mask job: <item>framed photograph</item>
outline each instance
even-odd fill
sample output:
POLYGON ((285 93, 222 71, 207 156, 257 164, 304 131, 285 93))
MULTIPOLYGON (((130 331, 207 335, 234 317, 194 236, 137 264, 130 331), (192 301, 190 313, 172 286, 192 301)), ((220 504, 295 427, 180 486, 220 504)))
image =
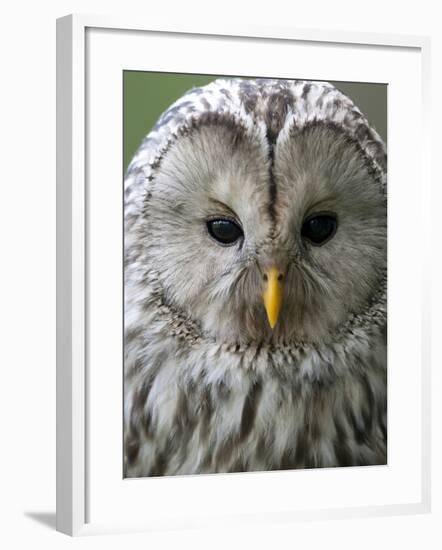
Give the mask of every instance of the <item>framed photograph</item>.
POLYGON ((183 28, 88 16, 69 16, 57 20, 57 529, 71 535, 314 518, 423 513, 430 510, 429 422, 429 306, 423 268, 429 256, 419 235, 429 229, 428 116, 429 40, 419 37, 260 28, 183 28))

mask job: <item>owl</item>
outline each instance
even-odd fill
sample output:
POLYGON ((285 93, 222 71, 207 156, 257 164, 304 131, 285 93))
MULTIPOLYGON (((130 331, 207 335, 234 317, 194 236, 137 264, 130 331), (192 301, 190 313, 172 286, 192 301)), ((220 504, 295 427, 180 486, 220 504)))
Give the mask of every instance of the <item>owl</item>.
POLYGON ((387 389, 386 317, 387 259, 387 158, 385 144, 353 102, 330 83, 297 80, 224 78, 187 92, 162 115, 136 152, 125 177, 124 475, 129 477, 238 472, 385 464, 387 459, 386 401, 387 389))

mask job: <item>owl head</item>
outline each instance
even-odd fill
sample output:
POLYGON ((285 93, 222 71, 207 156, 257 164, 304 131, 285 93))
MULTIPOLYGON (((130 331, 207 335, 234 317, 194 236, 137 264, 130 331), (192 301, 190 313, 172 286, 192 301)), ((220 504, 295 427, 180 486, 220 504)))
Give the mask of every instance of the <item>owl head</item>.
POLYGON ((300 343, 329 341, 350 324, 364 324, 375 308, 385 306, 386 251, 386 152, 384 143, 352 101, 329 83, 279 80, 222 79, 187 93, 164 113, 133 159, 126 178, 126 260, 138 272, 136 299, 141 301, 153 287, 161 303, 187 320, 203 334, 217 341, 232 344, 300 343))

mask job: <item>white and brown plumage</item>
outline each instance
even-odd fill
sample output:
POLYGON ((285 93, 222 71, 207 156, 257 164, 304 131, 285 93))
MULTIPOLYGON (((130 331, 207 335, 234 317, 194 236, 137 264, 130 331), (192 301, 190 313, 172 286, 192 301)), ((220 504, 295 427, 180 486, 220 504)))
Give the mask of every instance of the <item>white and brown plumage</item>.
POLYGON ((125 473, 126 477, 379 464, 386 464, 386 153, 384 143, 352 101, 328 83, 300 81, 224 79, 190 91, 166 111, 140 147, 129 168, 125 182, 125 473))

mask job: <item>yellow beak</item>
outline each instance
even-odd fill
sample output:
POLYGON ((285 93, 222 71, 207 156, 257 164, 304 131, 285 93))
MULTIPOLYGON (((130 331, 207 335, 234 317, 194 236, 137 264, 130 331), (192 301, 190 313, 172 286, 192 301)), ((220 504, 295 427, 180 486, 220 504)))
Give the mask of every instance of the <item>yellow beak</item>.
POLYGON ((272 329, 274 328, 277 322, 282 303, 283 284, 282 283, 282 273, 275 267, 273 267, 264 273, 264 277, 265 285, 263 295, 263 299, 269 323, 272 329))

